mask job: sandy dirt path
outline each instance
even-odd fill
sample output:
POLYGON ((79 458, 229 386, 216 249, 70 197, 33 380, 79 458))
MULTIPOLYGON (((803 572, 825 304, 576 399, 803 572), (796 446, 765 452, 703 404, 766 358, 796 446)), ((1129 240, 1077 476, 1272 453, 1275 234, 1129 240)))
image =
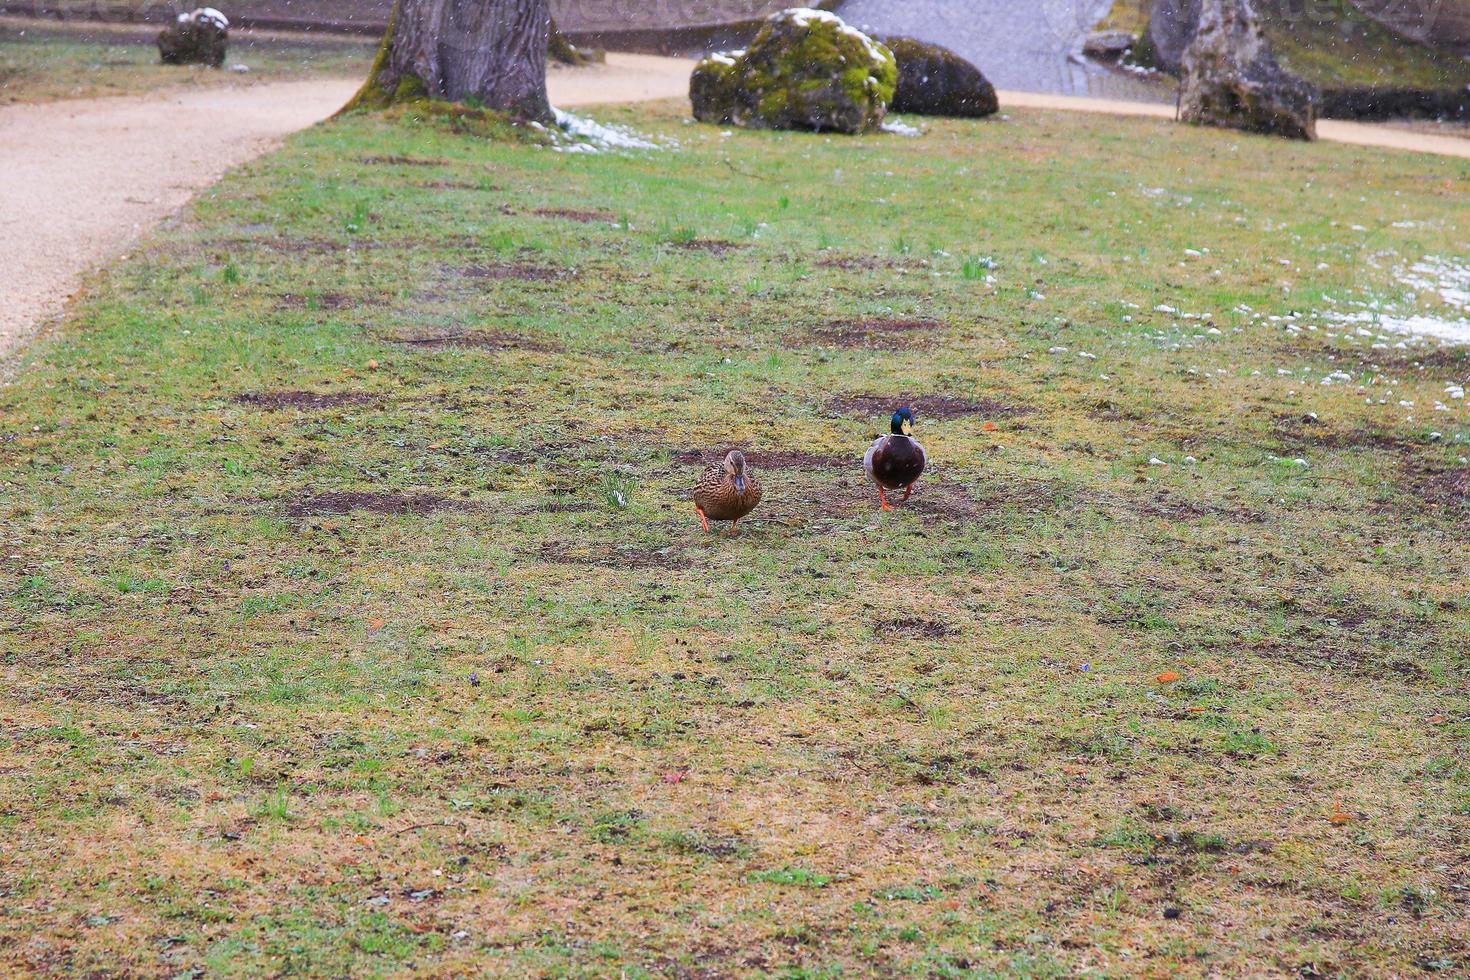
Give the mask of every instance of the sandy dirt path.
MULTIPOLYGON (((357 88, 355 80, 329 80, 242 85, 137 98, 109 98, 11 106, 0 110, 0 356, 60 312, 88 269, 124 253, 130 242, 232 168, 278 145, 284 136, 320 121, 339 109, 357 88)), ((614 53, 606 65, 577 69, 552 69, 547 83, 554 105, 573 106, 681 96, 687 92, 690 61, 614 53)))
MULTIPOLYGON (((1333 142, 1419 152, 1447 156, 1470 158, 1470 139, 1409 131, 1385 125, 1356 123, 1332 120, 1318 120, 1318 134, 1320 139, 1333 142)), ((1029 92, 1001 91, 999 96, 1003 110, 1010 108, 1027 108, 1092 112, 1117 115, 1175 119, 1175 109, 1173 105, 1107 99, 1049 95, 1029 92)))

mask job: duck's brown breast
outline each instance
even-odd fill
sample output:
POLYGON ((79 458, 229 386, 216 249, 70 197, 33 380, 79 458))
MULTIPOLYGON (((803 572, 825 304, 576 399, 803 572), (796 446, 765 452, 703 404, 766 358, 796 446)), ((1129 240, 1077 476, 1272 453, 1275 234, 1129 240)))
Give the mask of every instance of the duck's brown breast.
POLYGON ((747 477, 745 493, 738 492, 731 481, 723 480, 713 483, 702 481, 695 490, 694 497, 695 502, 710 520, 738 520, 749 514, 761 502, 762 490, 758 482, 752 477, 747 477))

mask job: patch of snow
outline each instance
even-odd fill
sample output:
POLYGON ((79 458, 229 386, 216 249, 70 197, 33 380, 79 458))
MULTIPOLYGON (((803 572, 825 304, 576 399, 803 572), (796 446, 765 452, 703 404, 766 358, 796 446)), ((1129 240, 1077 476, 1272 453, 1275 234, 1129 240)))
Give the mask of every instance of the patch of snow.
POLYGON ((894 118, 884 122, 881 128, 883 132, 908 137, 918 137, 923 135, 923 130, 904 122, 900 119, 894 118))
POLYGON ((552 148, 562 152, 591 153, 621 150, 659 150, 665 147, 624 127, 610 124, 604 124, 568 113, 558 109, 553 109, 558 129, 574 140, 569 143, 559 142, 552 148))

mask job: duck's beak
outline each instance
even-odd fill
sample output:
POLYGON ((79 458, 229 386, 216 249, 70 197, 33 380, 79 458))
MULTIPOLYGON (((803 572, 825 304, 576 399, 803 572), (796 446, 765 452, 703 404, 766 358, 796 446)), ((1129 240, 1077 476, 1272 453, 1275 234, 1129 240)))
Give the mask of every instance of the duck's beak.
POLYGON ((736 474, 734 478, 734 484, 737 492, 743 494, 746 490, 746 481, 743 474, 736 474))

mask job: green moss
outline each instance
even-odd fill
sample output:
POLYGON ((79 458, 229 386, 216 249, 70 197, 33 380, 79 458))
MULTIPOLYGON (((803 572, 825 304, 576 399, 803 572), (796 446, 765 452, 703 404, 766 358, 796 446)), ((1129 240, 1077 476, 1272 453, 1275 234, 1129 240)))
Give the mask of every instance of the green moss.
POLYGON ((390 120, 404 120, 425 124, 441 131, 505 142, 538 142, 535 131, 515 124, 507 113, 430 98, 425 93, 415 98, 396 99, 383 114, 390 120))
POLYGON ((700 63, 690 84, 696 117, 762 128, 797 128, 861 132, 878 127, 898 86, 898 67, 891 51, 830 16, 782 14, 768 18, 745 54, 713 56, 700 63))
POLYGON ((721 123, 733 122, 737 99, 737 59, 727 54, 713 54, 704 58, 697 64, 691 77, 690 95, 696 118, 702 121, 721 123))

